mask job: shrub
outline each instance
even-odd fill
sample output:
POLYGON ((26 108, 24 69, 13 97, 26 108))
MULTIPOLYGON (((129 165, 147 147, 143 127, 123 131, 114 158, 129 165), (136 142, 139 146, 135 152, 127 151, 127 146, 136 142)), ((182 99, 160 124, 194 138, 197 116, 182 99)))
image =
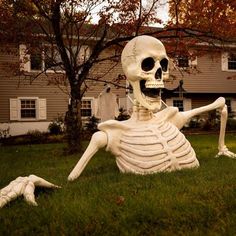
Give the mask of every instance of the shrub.
POLYGON ((27 132, 27 136, 29 140, 29 142, 34 144, 37 143, 44 143, 46 139, 46 134, 45 132, 41 132, 38 130, 31 130, 27 132))
POLYGON ((214 110, 209 112, 208 111, 208 116, 205 122, 203 123, 202 128, 204 131, 217 130, 219 129, 220 120, 219 117, 219 113, 214 110))
POLYGON ((10 131, 10 127, 9 127, 5 129, 0 129, 0 140, 5 139, 9 137, 10 137, 10 133, 9 135, 10 131))
POLYGON ((200 128, 202 120, 199 116, 197 116, 191 119, 186 127, 189 128, 200 128))
POLYGON ((54 135, 58 135, 62 133, 62 131, 61 126, 56 123, 57 122, 52 122, 51 124, 50 122, 48 129, 50 134, 54 135))
POLYGON ((92 116, 88 118, 88 121, 85 125, 85 130, 89 131, 89 132, 93 133, 97 131, 98 131, 97 127, 99 120, 97 117, 93 116, 92 116))
POLYGON ((229 118, 227 122, 227 130, 230 131, 235 131, 236 129, 236 119, 232 118, 229 118))
POLYGON ((119 114, 118 117, 115 118, 116 120, 121 121, 126 120, 130 118, 130 114, 129 116, 127 112, 122 106, 119 110, 119 114))
POLYGON ((58 117, 51 122, 48 127, 49 133, 53 135, 58 135, 63 133, 64 131, 64 119, 62 115, 58 115, 58 117))

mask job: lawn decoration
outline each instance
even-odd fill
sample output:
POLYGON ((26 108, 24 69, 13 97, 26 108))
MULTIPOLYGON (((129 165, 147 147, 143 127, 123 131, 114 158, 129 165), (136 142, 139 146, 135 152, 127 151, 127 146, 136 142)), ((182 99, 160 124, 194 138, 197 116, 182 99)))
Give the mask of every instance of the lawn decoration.
MULTIPOLYGON (((138 36, 130 41, 123 50, 121 59, 124 72, 129 82, 133 88, 134 97, 135 97, 132 116, 129 120, 123 121, 108 120, 98 125, 99 131, 92 136, 90 143, 83 155, 69 175, 68 180, 72 181, 78 178, 94 154, 101 148, 106 147, 106 151, 111 151, 116 157, 116 162, 121 172, 125 173, 129 172, 137 174, 150 174, 165 171, 171 171, 192 168, 197 168, 199 165, 195 152, 191 145, 180 130, 191 118, 204 112, 219 109, 221 116, 221 122, 217 157, 224 155, 231 158, 236 158, 236 154, 229 151, 225 145, 225 133, 227 118, 227 107, 225 103, 225 99, 221 97, 211 104, 185 112, 179 112, 178 108, 174 107, 168 106, 161 100, 161 89, 164 88, 164 80, 169 78, 169 61, 164 46, 158 39, 148 36, 138 36)), ((52 184, 41 178, 31 174, 29 177, 19 177, 0 191, 0 208, 18 196, 23 195, 26 201, 32 205, 37 205, 34 195, 35 186, 51 188, 59 188, 59 186, 52 184)))
POLYGON ((169 78, 169 62, 164 45, 156 38, 149 36, 138 36, 127 43, 122 53, 121 59, 123 70, 133 90, 135 100, 134 101, 133 113, 130 119, 126 121, 119 121, 111 120, 101 123, 98 127, 99 131, 94 134, 87 149, 70 174, 68 180, 72 181, 79 177, 89 161, 96 152, 101 148, 106 147, 106 151, 111 151, 116 157, 116 163, 121 172, 129 172, 137 174, 150 174, 158 172, 179 170, 189 168, 195 168, 199 166, 194 149, 182 133, 179 131, 191 118, 204 112, 219 109, 221 116, 221 123, 218 147, 219 151, 217 157, 223 155, 232 158, 236 158, 236 154, 229 151, 225 145, 225 133, 227 118, 227 107, 225 103, 225 99, 221 97, 211 104, 185 112, 179 112, 178 108, 174 107, 168 106, 161 100, 161 89, 164 88, 164 80, 169 78), (161 108, 165 105, 164 109, 161 108))
POLYGON ((10 182, 10 184, 4 188, 0 190, 0 209, 4 206, 9 202, 14 199, 15 199, 19 196, 23 195, 26 202, 31 205, 36 206, 38 205, 36 201, 35 200, 34 191, 36 186, 48 188, 60 188, 60 187, 49 182, 35 175, 31 175, 27 177, 19 177, 14 180, 14 181, 10 182))

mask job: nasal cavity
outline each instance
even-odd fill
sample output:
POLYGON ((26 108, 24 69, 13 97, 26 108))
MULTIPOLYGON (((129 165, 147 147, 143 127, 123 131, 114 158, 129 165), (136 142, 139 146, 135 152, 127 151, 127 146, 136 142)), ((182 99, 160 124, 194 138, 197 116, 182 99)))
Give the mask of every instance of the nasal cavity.
POLYGON ((162 71, 160 67, 156 72, 155 74, 155 78, 158 80, 160 80, 162 76, 162 71))

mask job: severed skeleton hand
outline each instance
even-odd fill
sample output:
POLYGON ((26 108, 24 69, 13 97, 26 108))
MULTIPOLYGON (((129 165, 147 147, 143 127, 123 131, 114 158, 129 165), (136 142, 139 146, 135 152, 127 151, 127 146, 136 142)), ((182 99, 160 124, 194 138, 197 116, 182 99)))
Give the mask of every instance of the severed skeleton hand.
POLYGON ((31 205, 36 206, 38 205, 36 201, 35 200, 34 191, 36 186, 48 188, 60 188, 60 186, 55 185, 35 175, 30 175, 27 177, 19 177, 14 180, 7 185, 7 186, 0 190, 0 208, 1 208, 14 199, 15 199, 19 196, 23 195, 26 202, 31 205))
POLYGON ((226 156, 233 159, 236 159, 236 154, 228 150, 228 149, 224 144, 223 148, 222 146, 218 153, 215 157, 217 158, 221 156, 226 156))

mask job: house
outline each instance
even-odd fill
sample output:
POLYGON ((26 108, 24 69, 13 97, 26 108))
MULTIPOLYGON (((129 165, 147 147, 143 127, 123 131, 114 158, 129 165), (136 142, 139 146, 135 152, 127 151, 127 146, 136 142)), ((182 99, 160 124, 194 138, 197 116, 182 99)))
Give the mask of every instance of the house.
MULTIPOLYGON (((41 73, 49 63, 42 55, 25 53, 27 45, 21 44, 0 45, 0 132, 10 128, 10 135, 21 135, 34 130, 47 131, 49 124, 59 116, 65 116, 70 101, 68 87, 65 78, 65 72, 58 70, 47 70, 46 73, 41 73), (20 68, 24 73, 19 74, 15 68, 20 68)), ((97 106, 99 95, 106 90, 107 86, 105 82, 90 81, 86 83, 89 88, 82 100, 81 116, 85 120, 89 117, 97 113, 97 106)), ((92 72, 92 76, 98 76, 102 75, 112 66, 113 70, 103 76, 103 81, 116 79, 118 75, 122 74, 122 70, 120 64, 116 62, 102 62, 94 67, 92 72)), ((110 93, 117 95, 117 102, 120 107, 124 107, 126 102, 126 90, 112 86, 110 93)), ((123 88, 125 85, 125 81, 123 81, 123 88)), ((83 52, 87 51, 86 47, 83 52)), ((84 57, 84 55, 79 56, 84 57)))
MULTIPOLYGON (((26 50, 26 45, 22 44, 9 44, 0 46, 0 130, 6 130, 9 126, 11 135, 18 135, 26 133, 30 130, 34 130, 47 131, 50 122, 60 116, 64 116, 70 101, 68 93, 68 86, 63 78, 64 74, 63 71, 55 71, 49 70, 44 73, 40 74, 48 62, 42 55, 26 54, 22 53, 26 50), (20 61, 20 69, 24 71, 24 75, 15 74, 15 68, 19 66, 20 61), (21 58, 28 57, 26 61, 21 58)), ((180 55, 174 59, 174 63, 170 63, 170 81, 166 81, 166 89, 163 90, 162 96, 167 105, 177 106, 181 112, 211 103, 220 96, 224 96, 230 113, 236 113, 236 47, 229 46, 222 51, 206 45, 198 45, 197 48, 205 51, 203 53, 191 60, 188 57, 180 55)), ((88 86, 89 88, 85 94, 82 103, 81 115, 84 119, 97 114, 97 107, 99 95, 106 89, 105 82, 89 81, 88 86)), ((112 81, 118 77, 122 77, 123 73, 122 68, 120 63, 113 64, 111 69, 111 62, 102 62, 95 66, 91 72, 91 77, 96 77, 108 70, 103 79, 104 81, 108 79, 112 81)), ((126 82, 123 80, 123 88, 117 88, 111 84, 111 92, 117 96, 117 100, 119 107, 123 107, 129 111, 132 105, 127 97, 127 91, 124 87, 126 82)), ((90 52, 88 46, 80 56, 83 57, 90 52)), ((112 53, 108 51, 104 53, 112 53)))
POLYGON ((192 60, 185 56, 176 58, 176 67, 171 69, 171 76, 177 79, 170 82, 165 87, 170 90, 164 94, 167 105, 177 106, 182 111, 199 107, 211 103, 219 97, 221 96, 225 97, 229 114, 232 116, 236 115, 236 47, 231 45, 221 50, 214 46, 204 45, 196 45, 194 49, 201 53, 192 60))

